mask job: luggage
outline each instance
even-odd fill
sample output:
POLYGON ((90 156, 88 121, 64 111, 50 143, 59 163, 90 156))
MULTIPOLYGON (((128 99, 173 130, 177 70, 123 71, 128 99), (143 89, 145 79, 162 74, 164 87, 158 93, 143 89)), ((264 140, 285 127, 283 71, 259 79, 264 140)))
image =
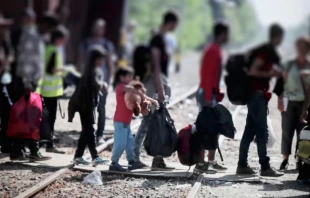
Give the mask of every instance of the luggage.
POLYGON ((191 166, 197 164, 199 161, 199 155, 200 149, 196 150, 194 149, 195 139, 193 134, 195 131, 193 133, 193 130, 197 130, 196 129, 195 125, 188 125, 188 126, 180 130, 178 134, 177 146, 177 150, 178 158, 181 164, 184 165, 191 166))
POLYGON ((151 57, 150 49, 148 46, 144 45, 140 45, 135 48, 132 59, 133 61, 133 67, 135 71, 135 77, 139 77, 140 80, 143 81, 150 71, 150 67, 151 57))
POLYGON ((172 155, 176 150, 177 146, 177 133, 174 125, 174 121, 171 118, 169 114, 167 109, 162 104, 160 108, 160 109, 149 115, 147 122, 147 131, 146 136, 144 142, 144 146, 146 151, 148 155, 155 157, 156 156, 168 157, 172 155))
POLYGON ((250 78, 247 74, 248 67, 247 60, 246 56, 242 54, 237 54, 235 55, 231 55, 228 59, 226 66, 226 69, 228 74, 225 78, 225 82, 227 87, 227 94, 229 99, 232 104, 237 105, 246 105, 250 89, 250 78))
POLYGON ((304 161, 303 162, 299 168, 299 174, 297 178, 297 180, 310 180, 310 127, 308 126, 307 126, 301 131, 300 136, 299 146, 297 154, 298 160, 304 161))
POLYGON ((30 93, 21 97, 18 101, 14 103, 10 111, 10 115, 7 133, 8 137, 25 139, 36 140, 36 141, 40 140, 40 129, 42 117, 42 103, 40 95, 36 93, 30 93))

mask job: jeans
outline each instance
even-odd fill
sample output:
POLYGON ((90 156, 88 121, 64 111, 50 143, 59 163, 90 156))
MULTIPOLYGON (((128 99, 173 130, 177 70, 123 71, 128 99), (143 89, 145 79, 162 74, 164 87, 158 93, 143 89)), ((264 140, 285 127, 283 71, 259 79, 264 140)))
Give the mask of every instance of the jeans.
POLYGON ((126 157, 128 161, 129 162, 133 161, 133 146, 134 142, 132 134, 130 127, 130 124, 126 124, 118 122, 114 122, 114 126, 115 130, 114 135, 114 143, 112 153, 112 162, 117 163, 118 163, 119 160, 124 151, 126 151, 126 157))
POLYGON ((239 159, 238 166, 247 166, 247 162, 249 147, 255 136, 256 136, 258 154, 259 156, 259 162, 261 166, 264 170, 270 167, 269 163, 270 159, 267 155, 268 128, 267 124, 268 104, 267 100, 263 92, 255 92, 249 99, 247 106, 248 108, 248 113, 246 121, 246 125, 244 133, 241 141, 239 153, 239 159))
POLYGON ((82 129, 78 143, 77 149, 75 154, 75 158, 79 158, 83 156, 86 146, 88 146, 88 148, 91 154, 93 160, 94 159, 98 157, 98 154, 96 148, 96 143, 95 130, 93 125, 93 121, 94 113, 93 111, 89 111, 91 112, 80 113, 80 117, 82 126, 82 129))
POLYGON ((302 112, 303 102, 297 101, 289 101, 287 109, 285 112, 282 112, 282 135, 281 150, 281 154, 286 155, 290 155, 291 153, 292 144, 295 132, 296 130, 297 135, 296 148, 295 153, 298 149, 299 135, 304 125, 300 122, 300 116, 302 112))
MULTIPOLYGON (((49 112, 50 124, 52 131, 53 134, 54 132, 54 127, 56 119, 57 111, 58 97, 45 97, 43 98, 47 109, 49 112)), ((54 141, 46 143, 48 149, 49 148, 54 148, 54 141)))
POLYGON ((12 103, 10 99, 8 94, 7 87, 4 85, 0 85, 1 90, 0 91, 0 124, 1 122, 0 129, 0 139, 1 151, 4 152, 10 152, 11 148, 11 142, 9 138, 7 137, 6 133, 8 126, 10 111, 10 109, 12 105, 12 103))
POLYGON ((100 100, 98 108, 98 124, 97 133, 97 137, 103 136, 104 130, 105 130, 106 114, 106 107, 107 93, 103 93, 103 95, 104 96, 100 97, 100 100))

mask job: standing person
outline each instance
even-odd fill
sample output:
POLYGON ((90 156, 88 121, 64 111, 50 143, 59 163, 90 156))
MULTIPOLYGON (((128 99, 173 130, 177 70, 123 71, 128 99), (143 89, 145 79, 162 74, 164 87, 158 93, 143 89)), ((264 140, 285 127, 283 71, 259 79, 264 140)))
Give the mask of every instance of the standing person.
POLYGON ((223 99, 223 95, 220 91, 219 87, 222 70, 222 46, 228 42, 229 34, 229 27, 224 23, 220 22, 214 25, 213 32, 214 39, 212 43, 205 48, 202 59, 200 71, 200 80, 199 89, 197 93, 197 100, 200 112, 207 116, 205 120, 198 120, 197 118, 196 124, 197 130, 200 134, 201 130, 208 137, 202 144, 204 149, 208 150, 208 162, 204 162, 205 151, 201 150, 199 162, 196 166, 194 170, 201 172, 205 172, 209 171, 210 165, 213 169, 220 170, 226 170, 227 168, 222 166, 216 162, 215 157, 216 150, 218 145, 218 139, 219 133, 217 127, 217 117, 213 109, 217 104, 219 102, 223 99))
MULTIPOLYGON (((310 43, 309 39, 305 37, 301 37, 296 41, 296 45, 297 57, 293 60, 288 62, 286 66, 286 70, 284 73, 285 87, 283 97, 279 97, 278 103, 282 116, 282 135, 281 152, 283 156, 283 161, 280 166, 280 170, 287 170, 289 163, 289 157, 291 153, 292 145, 293 138, 296 130, 297 137, 296 144, 296 153, 298 149, 299 135, 304 125, 301 122, 299 118, 302 112, 303 104, 305 100, 305 93, 308 88, 310 84, 310 76, 302 73, 303 70, 310 70, 310 64, 307 58, 310 48, 310 43), (288 99, 288 104, 287 109, 284 109, 283 98, 288 99)), ((297 161, 296 166, 297 170, 301 163, 301 162, 297 161)))
MULTIPOLYGON (((38 90, 43 98, 46 106, 49 112, 50 124, 52 128, 52 132, 54 133, 54 127, 56 119, 58 100, 59 97, 63 95, 63 85, 62 72, 63 62, 61 54, 58 49, 64 45, 65 41, 65 33, 58 29, 56 29, 51 33, 50 44, 47 45, 45 51, 45 73, 40 83, 41 84, 38 90)), ((55 146, 53 141, 46 143, 46 152, 48 152, 64 154, 65 152, 58 150, 55 146)))
POLYGON ((74 163, 80 164, 89 165, 90 163, 83 158, 84 152, 87 145, 91 154, 92 160, 91 164, 95 165, 106 163, 107 161, 99 157, 96 148, 96 141, 94 125, 95 121, 95 110, 98 105, 100 92, 104 83, 103 79, 103 75, 101 67, 104 61, 105 55, 105 50, 100 46, 93 46, 90 50, 89 60, 85 71, 78 86, 70 100, 68 109, 69 113, 69 122, 72 122, 75 113, 79 112, 81 121, 82 129, 78 143, 76 152, 74 158, 74 163))
POLYGON ((115 76, 115 83, 116 89, 115 87, 117 105, 114 117, 114 126, 115 130, 114 137, 114 143, 112 153, 112 162, 110 166, 109 170, 114 171, 118 171, 125 172, 126 170, 118 163, 119 159, 124 151, 126 149, 126 156, 129 164, 128 169, 132 170, 137 168, 134 165, 133 147, 134 141, 131 131, 130 126, 133 114, 133 110, 129 110, 126 105, 125 100, 125 93, 130 92, 136 94, 140 96, 142 101, 144 101, 144 99, 148 100, 158 107, 159 106, 157 101, 149 98, 141 92, 130 85, 128 85, 133 79, 133 70, 128 67, 126 68, 122 68, 118 70, 115 76))
MULTIPOLYGON (((14 83, 14 94, 10 96, 13 102, 13 103, 20 99, 21 96, 28 92, 32 92, 36 90, 39 80, 42 76, 44 68, 44 44, 38 32, 35 24, 36 18, 35 12, 31 9, 28 8, 23 11, 22 18, 22 30, 17 50, 18 57, 17 57, 16 80, 14 83)), ((50 159, 50 157, 44 156, 39 152, 39 146, 38 142, 29 142, 30 153, 29 159, 33 161, 41 161, 50 159)), ((23 140, 14 143, 12 153, 10 157, 12 160, 25 158, 25 154, 22 150, 22 145, 26 142, 23 140)))
MULTIPOLYGON (((159 29, 159 32, 154 35, 151 39, 150 43, 151 57, 151 63, 152 75, 148 77, 145 82, 145 86, 147 90, 146 95, 155 99, 160 103, 165 102, 165 94, 169 97, 171 96, 170 89, 168 85, 168 72, 169 56, 165 42, 165 35, 169 32, 171 32, 175 30, 178 24, 179 19, 176 13, 172 11, 169 11, 164 14, 162 23, 159 29), (157 95, 157 97, 154 96, 157 95)), ((147 130, 148 120, 151 115, 150 113, 149 115, 144 117, 135 138, 134 153, 136 164, 135 162, 135 167, 142 168, 147 166, 140 161, 140 152, 143 141, 146 135, 147 130)), ((152 170, 171 170, 175 168, 167 166, 161 156, 153 157, 152 170)))
MULTIPOLYGON (((92 29, 91 36, 85 39, 81 44, 80 48, 79 63, 81 71, 89 69, 87 68, 83 68, 82 64, 83 65, 87 59, 89 50, 93 45, 101 45, 106 51, 106 58, 101 67, 103 71, 104 77, 104 81, 109 85, 113 71, 114 67, 113 58, 115 52, 113 43, 104 37, 106 29, 106 22, 102 19, 98 19, 93 23, 92 29)), ((106 104, 107 94, 108 94, 107 90, 102 90, 102 94, 103 94, 100 98, 100 102, 98 107, 98 111, 99 115, 98 118, 97 141, 98 144, 103 144, 104 142, 103 135, 105 127, 106 115, 106 104)))
POLYGON ((267 126, 268 102, 271 97, 271 93, 268 92, 269 86, 269 82, 272 77, 281 77, 282 73, 275 66, 280 64, 280 59, 275 48, 281 44, 284 34, 283 28, 279 24, 274 24, 270 27, 269 34, 269 42, 259 47, 251 52, 253 57, 253 58, 248 75, 251 76, 251 92, 247 103, 248 111, 245 130, 240 144, 238 168, 237 169, 237 174, 255 174, 252 168, 249 167, 247 160, 249 147, 255 136, 256 136, 257 145, 259 160, 261 167, 261 176, 277 177, 284 175, 271 168, 269 163, 270 159, 267 155, 268 127, 267 126))

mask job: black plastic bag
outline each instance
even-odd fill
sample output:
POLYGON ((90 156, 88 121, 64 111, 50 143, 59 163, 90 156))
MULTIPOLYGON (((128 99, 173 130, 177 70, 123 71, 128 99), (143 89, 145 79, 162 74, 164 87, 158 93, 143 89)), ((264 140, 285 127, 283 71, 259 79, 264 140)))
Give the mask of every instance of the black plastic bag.
POLYGON ((40 127, 40 142, 48 142, 52 141, 53 137, 53 133, 51 124, 49 112, 42 98, 42 119, 40 127))
POLYGON ((146 137, 144 141, 144 146, 146 151, 148 155, 155 157, 156 156, 169 157, 176 151, 177 145, 177 133, 174 124, 174 122, 171 118, 167 109, 163 106, 161 106, 159 110, 155 111, 153 114, 149 115, 147 122, 147 132, 146 137))

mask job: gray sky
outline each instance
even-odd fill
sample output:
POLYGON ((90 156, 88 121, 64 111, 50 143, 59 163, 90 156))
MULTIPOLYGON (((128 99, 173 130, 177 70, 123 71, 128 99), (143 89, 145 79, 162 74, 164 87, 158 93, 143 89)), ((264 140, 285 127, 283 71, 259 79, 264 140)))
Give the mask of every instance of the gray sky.
POLYGON ((253 2, 256 11, 259 19, 262 25, 266 25, 267 26, 274 22, 278 22, 279 23, 285 27, 291 27, 299 24, 303 22, 304 22, 306 16, 308 21, 309 21, 310 11, 310 0, 248 0, 252 2, 253 2))

